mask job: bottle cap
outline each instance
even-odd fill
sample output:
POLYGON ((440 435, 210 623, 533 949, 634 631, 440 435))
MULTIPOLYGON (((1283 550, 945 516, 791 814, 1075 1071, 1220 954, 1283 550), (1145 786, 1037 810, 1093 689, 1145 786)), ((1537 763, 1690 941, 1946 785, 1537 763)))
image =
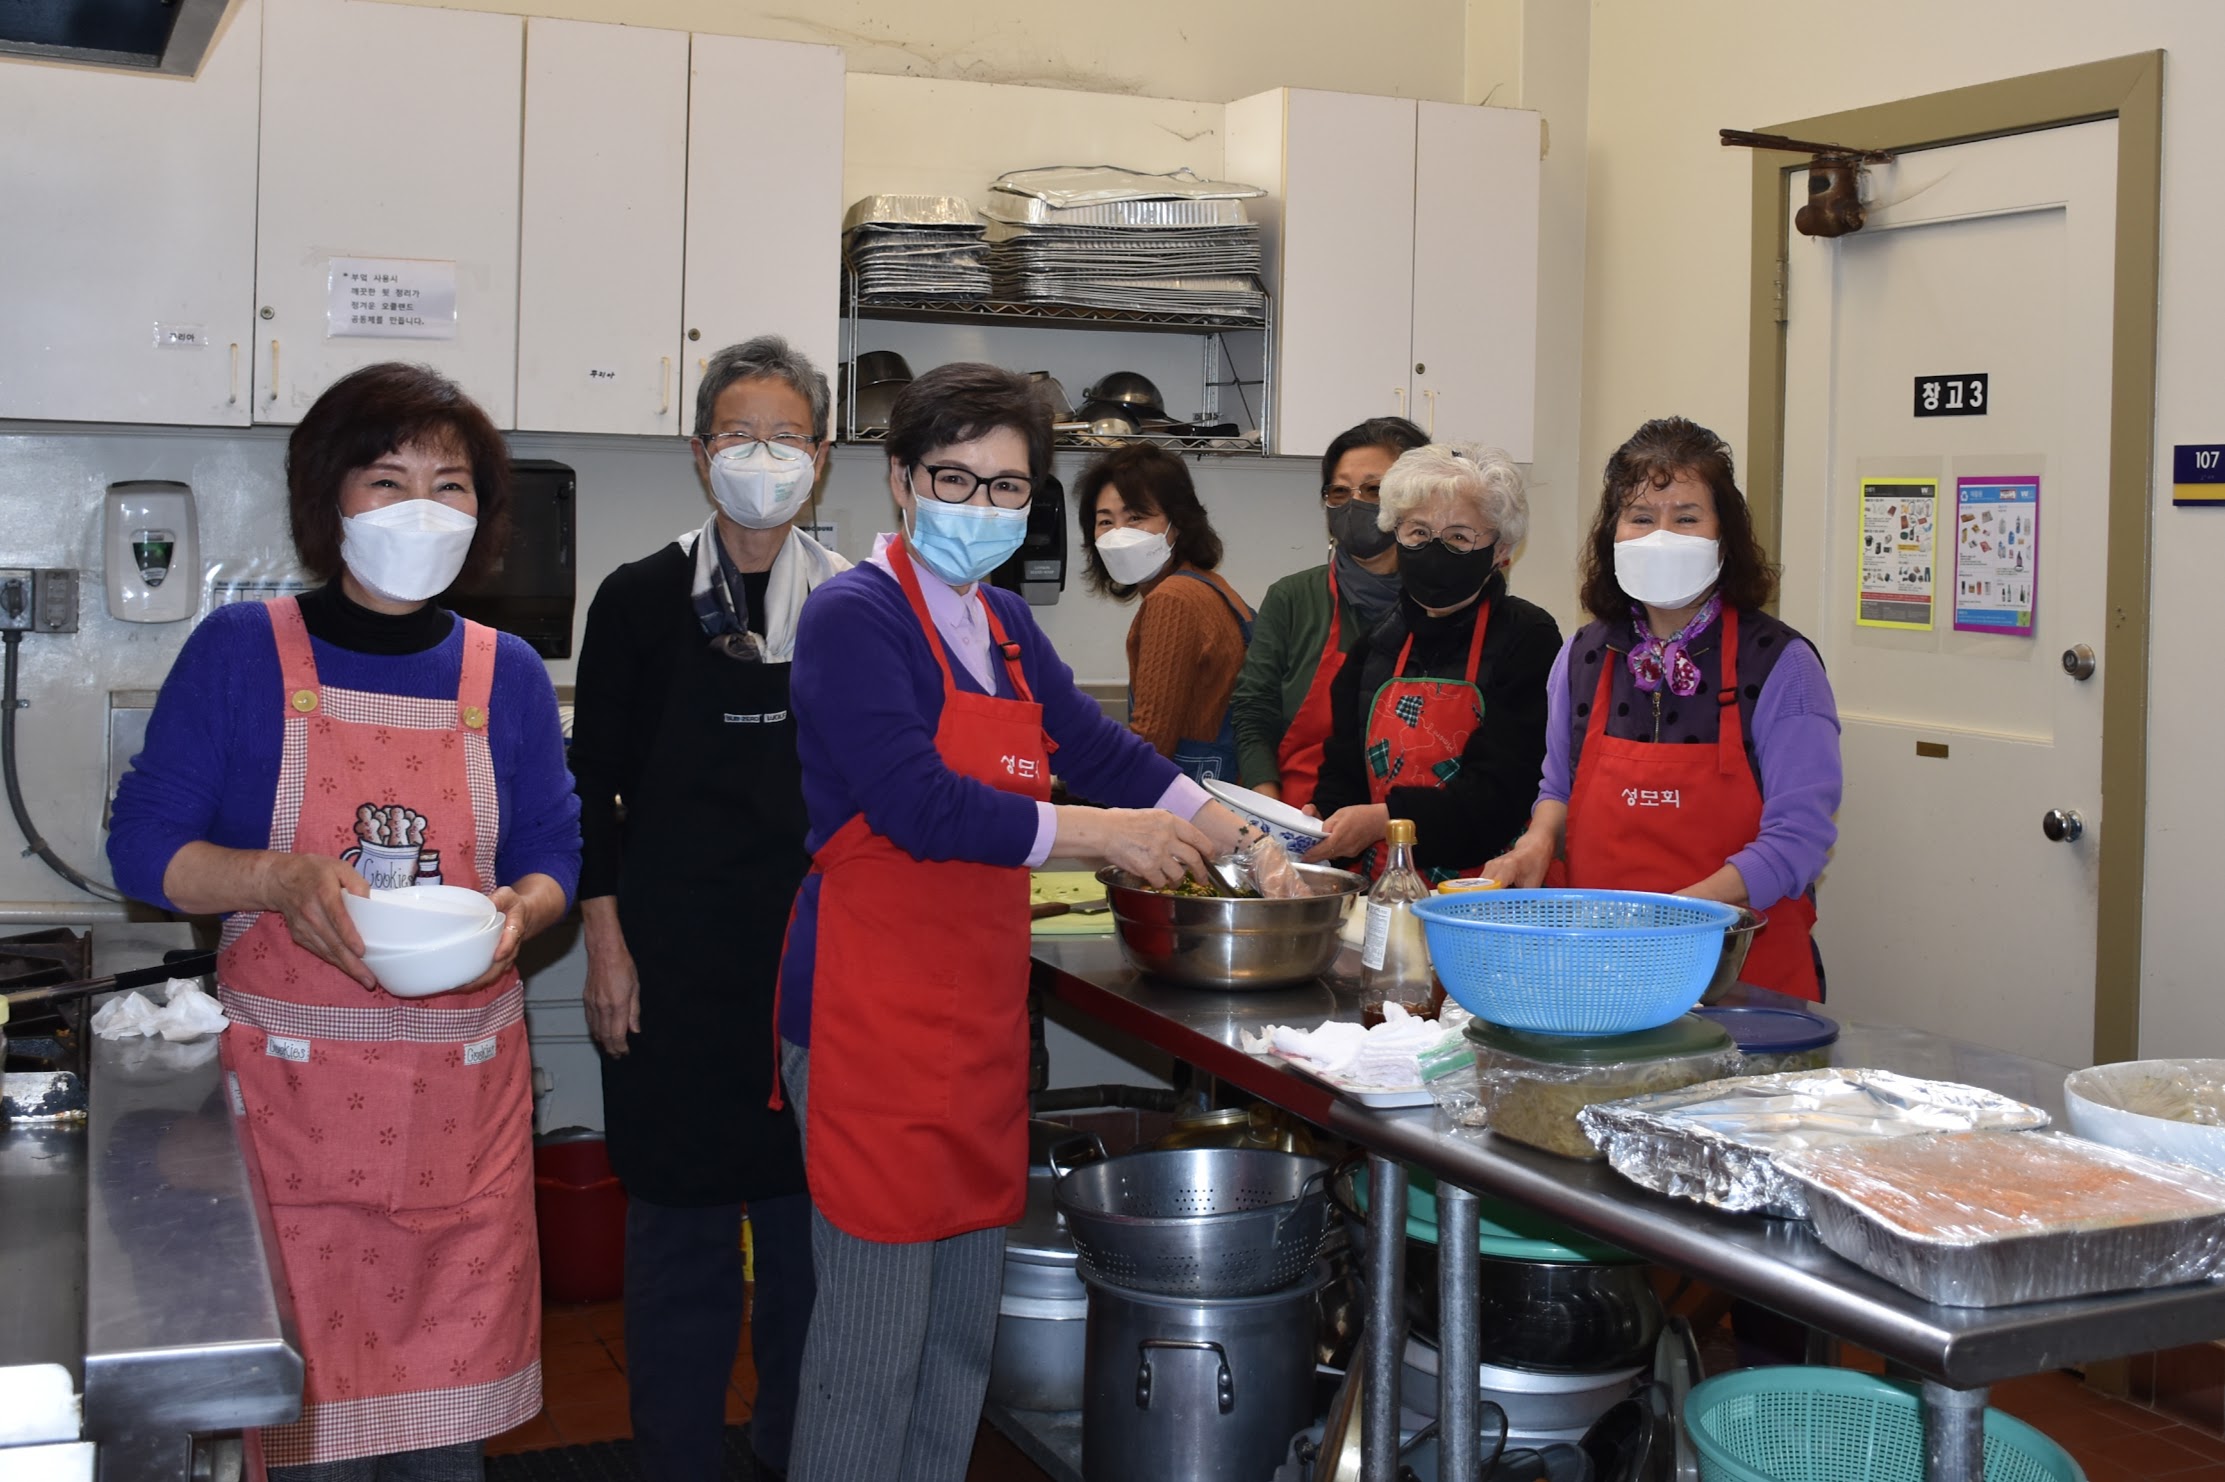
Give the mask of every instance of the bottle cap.
POLYGON ((1392 845, 1403 845, 1412 846, 1416 841, 1415 824, 1409 819, 1390 819, 1387 826, 1387 842, 1392 845))

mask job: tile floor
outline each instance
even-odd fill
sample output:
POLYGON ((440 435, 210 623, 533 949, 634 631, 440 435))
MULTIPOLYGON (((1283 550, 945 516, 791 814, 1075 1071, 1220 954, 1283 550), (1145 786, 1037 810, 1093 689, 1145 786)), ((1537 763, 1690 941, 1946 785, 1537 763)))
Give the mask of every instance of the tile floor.
MULTIPOLYGON (((2071 1452, 2092 1482, 2225 1482, 2225 1439, 2190 1427, 2154 1410, 2099 1393, 2065 1371, 2015 1380, 1994 1389, 1993 1404, 2037 1427, 2071 1452)), ((622 1317, 618 1302, 583 1305, 549 1304, 544 1311, 543 1355, 545 1407, 539 1417, 489 1443, 496 1454, 616 1439, 628 1435, 622 1317)), ((967 1482, 1042 1482, 1042 1474, 995 1432, 984 1426, 967 1482)), ((755 1379, 745 1336, 730 1385, 727 1413, 730 1424, 748 1418, 755 1379)))

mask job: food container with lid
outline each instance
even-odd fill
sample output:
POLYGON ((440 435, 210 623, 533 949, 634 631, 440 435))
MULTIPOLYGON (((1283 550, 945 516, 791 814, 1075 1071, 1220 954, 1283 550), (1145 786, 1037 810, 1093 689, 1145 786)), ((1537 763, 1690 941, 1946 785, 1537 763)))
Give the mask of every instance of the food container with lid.
POLYGON ((1538 1034, 1475 1020, 1464 1031, 1476 1047, 1478 1092, 1491 1133, 1568 1157, 1597 1160, 1603 1156, 1576 1120, 1581 1107, 1650 1092, 1673 1090, 1723 1076, 1735 1069, 1737 1055, 1730 1034, 1718 1025, 1689 1013, 1659 1028, 1612 1036, 1567 1036, 1538 1034))
POLYGON ((1742 1057, 1740 1074, 1759 1075, 1820 1069, 1829 1062, 1831 1047, 1839 1037, 1839 1025, 1830 1018, 1809 1011, 1760 1006, 1700 1007, 1694 1013, 1728 1030, 1742 1057))

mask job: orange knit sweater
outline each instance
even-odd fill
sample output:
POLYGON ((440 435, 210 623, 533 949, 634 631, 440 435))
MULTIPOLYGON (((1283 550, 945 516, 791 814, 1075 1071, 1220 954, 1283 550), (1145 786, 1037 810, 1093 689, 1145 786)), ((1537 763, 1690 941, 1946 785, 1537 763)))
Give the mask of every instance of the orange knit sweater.
MULTIPOLYGON (((1176 577, 1171 569, 1142 597, 1126 638, 1131 694, 1130 727, 1163 755, 1171 755, 1180 740, 1211 740, 1219 733, 1234 684, 1246 656, 1241 625, 1228 604, 1202 581, 1176 577)), ((1252 610, 1216 572, 1200 572, 1248 618, 1252 610)))

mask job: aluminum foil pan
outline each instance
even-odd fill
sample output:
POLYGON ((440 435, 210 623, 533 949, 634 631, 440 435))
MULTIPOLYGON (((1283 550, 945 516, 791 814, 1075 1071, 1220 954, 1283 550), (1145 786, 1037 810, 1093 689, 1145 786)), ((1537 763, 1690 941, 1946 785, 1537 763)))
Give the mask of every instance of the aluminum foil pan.
POLYGON ((997 222, 1030 226, 1073 226, 1108 229, 1151 229, 1241 226, 1251 220, 1241 200, 1223 198, 1126 200, 1060 208, 1038 198, 992 189, 981 211, 997 222))
POLYGON ((1804 1186, 1780 1170, 1778 1157, 1803 1150, 1945 1131, 2037 1129, 2050 1122, 2046 1112, 1989 1091, 1955 1083, 1915 1079, 1880 1070, 1836 1068, 1727 1079, 1585 1107, 1576 1115, 1585 1132, 1619 1173, 1646 1188, 1729 1210, 1797 1219, 1809 1216, 1804 1186))
POLYGON ((1206 179, 1186 167, 1169 172, 1144 172, 1111 165, 1057 165, 1004 172, 991 183, 991 192, 1040 199, 1053 206, 1064 208, 1137 199, 1237 199, 1262 197, 1268 193, 1262 186, 1206 179))
POLYGON ((1987 1307, 2180 1284, 2212 1278, 2225 1269, 2225 1178, 2058 1134, 1969 1132, 1889 1139, 1787 1154, 1780 1166, 1804 1184, 1818 1235, 1831 1250, 1905 1291, 1945 1305, 1987 1307))
POLYGON ((845 232, 870 224, 884 225, 948 227, 979 227, 980 219, 970 201, 963 197, 920 194, 875 194, 861 198, 846 211, 842 227, 845 232))

